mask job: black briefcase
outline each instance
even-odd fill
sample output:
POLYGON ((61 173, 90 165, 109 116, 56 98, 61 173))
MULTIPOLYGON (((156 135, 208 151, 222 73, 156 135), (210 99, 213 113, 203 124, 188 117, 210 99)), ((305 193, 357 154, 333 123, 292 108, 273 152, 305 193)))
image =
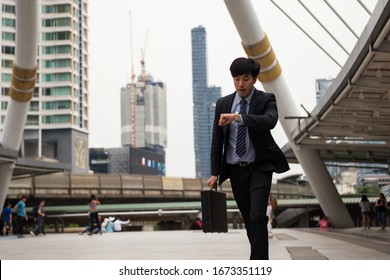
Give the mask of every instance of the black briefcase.
POLYGON ((219 233, 223 232, 224 233, 228 232, 227 221, 227 214, 226 193, 221 192, 219 191, 209 190, 207 191, 202 191, 201 194, 202 218, 203 230, 204 233, 215 233, 215 232, 219 233))

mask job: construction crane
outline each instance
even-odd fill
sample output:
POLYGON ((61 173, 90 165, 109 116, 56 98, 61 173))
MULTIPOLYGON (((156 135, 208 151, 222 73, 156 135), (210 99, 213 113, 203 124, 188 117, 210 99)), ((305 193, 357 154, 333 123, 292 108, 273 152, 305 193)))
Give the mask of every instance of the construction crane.
POLYGON ((131 114, 130 118, 131 134, 130 145, 135 148, 135 97, 136 93, 135 84, 135 73, 134 66, 133 47, 132 28, 132 24, 131 11, 129 12, 130 34, 130 42, 131 62, 131 74, 130 95, 130 110, 131 114))
POLYGON ((146 83, 146 78, 145 61, 145 56, 147 43, 148 35, 148 30, 146 30, 146 34, 145 38, 144 47, 145 48, 141 49, 141 62, 140 60, 141 66, 141 78, 142 82, 146 83))

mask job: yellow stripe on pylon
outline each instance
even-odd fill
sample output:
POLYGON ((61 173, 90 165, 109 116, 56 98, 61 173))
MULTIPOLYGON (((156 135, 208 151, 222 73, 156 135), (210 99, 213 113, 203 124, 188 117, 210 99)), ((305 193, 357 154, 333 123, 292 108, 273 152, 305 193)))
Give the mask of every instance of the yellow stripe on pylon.
POLYGON ((264 83, 273 81, 279 77, 282 72, 282 70, 279 63, 277 62, 273 68, 271 70, 260 73, 260 74, 258 78, 262 83, 264 83))
POLYGON ((26 102, 30 100, 33 96, 35 86, 37 70, 37 66, 31 69, 24 69, 17 66, 14 61, 12 71, 12 77, 10 89, 10 97, 15 100, 21 102, 26 102))
POLYGON ((15 88, 11 85, 10 90, 10 94, 9 94, 12 99, 21 102, 27 102, 31 100, 33 96, 34 89, 31 90, 27 92, 25 91, 19 91, 19 90, 15 88))
POLYGON ((253 45, 244 45, 243 43, 243 46, 246 52, 249 57, 253 57, 258 56, 262 54, 265 54, 271 46, 268 38, 266 34, 264 34, 264 38, 259 42, 253 45))
POLYGON ((276 79, 280 75, 282 71, 279 63, 276 58, 276 56, 271 46, 268 38, 265 33, 264 39, 259 42, 253 45, 243 45, 245 51, 249 58, 254 59, 258 61, 262 69, 258 78, 262 82, 270 82, 276 79))
POLYGON ((13 75, 12 76, 11 84, 16 88, 22 90, 26 90, 26 91, 30 89, 35 87, 35 78, 30 80, 20 80, 17 76, 13 75))

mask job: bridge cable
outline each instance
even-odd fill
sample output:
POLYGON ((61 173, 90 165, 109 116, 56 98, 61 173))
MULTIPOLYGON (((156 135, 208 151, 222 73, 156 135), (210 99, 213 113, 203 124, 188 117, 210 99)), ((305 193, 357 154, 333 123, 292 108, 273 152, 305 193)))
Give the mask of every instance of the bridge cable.
POLYGON ((369 15, 371 16, 371 12, 367 7, 361 0, 357 0, 358 2, 369 15))
POLYGON ((327 5, 340 20, 341 21, 342 21, 344 25, 348 28, 355 37, 357 40, 359 37, 348 24, 340 15, 334 8, 327 0, 324 0, 324 1, 327 5))
POLYGON ((327 56, 341 68, 342 68, 342 65, 333 57, 312 37, 297 23, 278 5, 272 0, 270 0, 285 16, 301 30, 306 36, 322 50, 327 56))
POLYGON ((308 8, 301 0, 298 0, 298 1, 302 6, 312 17, 327 33, 343 50, 347 55, 351 55, 350 54, 345 48, 332 34, 318 19, 308 8))

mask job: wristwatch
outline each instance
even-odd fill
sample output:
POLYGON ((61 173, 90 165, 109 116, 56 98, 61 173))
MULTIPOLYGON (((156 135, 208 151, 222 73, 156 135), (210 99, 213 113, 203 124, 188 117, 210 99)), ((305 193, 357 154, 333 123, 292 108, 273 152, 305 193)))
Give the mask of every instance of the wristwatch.
POLYGON ((235 117, 234 118, 235 122, 240 122, 240 116, 239 112, 235 112, 235 117))

